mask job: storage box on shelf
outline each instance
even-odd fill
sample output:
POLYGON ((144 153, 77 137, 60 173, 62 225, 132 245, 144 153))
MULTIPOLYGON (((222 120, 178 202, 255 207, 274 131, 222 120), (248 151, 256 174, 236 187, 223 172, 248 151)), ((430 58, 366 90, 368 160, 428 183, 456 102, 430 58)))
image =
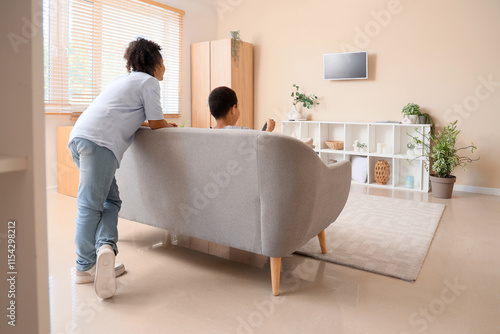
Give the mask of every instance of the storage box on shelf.
POLYGON ((421 191, 429 192, 429 174, 425 168, 426 158, 420 156, 422 152, 406 147, 411 141, 409 134, 417 136, 422 140, 426 140, 423 134, 429 134, 431 126, 427 124, 364 123, 356 122, 291 121, 282 121, 281 128, 282 134, 293 136, 300 139, 305 138, 313 138, 314 149, 325 163, 331 163, 335 161, 348 160, 352 161, 353 157, 364 157, 366 161, 367 176, 365 184, 372 186, 421 191), (390 167, 390 174, 389 181, 384 185, 378 184, 375 180, 375 164, 380 160, 386 160, 390 167), (326 141, 343 141, 343 149, 333 149, 327 146, 326 141), (356 139, 361 144, 366 144, 365 149, 355 146, 356 139))

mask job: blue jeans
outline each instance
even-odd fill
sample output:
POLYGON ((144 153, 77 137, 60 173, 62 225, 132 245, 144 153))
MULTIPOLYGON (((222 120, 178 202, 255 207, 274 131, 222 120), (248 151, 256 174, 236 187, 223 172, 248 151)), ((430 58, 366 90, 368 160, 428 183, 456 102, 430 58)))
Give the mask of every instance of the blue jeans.
POLYGON ((116 255, 118 252, 116 245, 118 238, 117 224, 118 220, 118 213, 121 207, 121 202, 115 177, 115 173, 118 166, 117 160, 112 151, 104 147, 99 146, 91 141, 81 138, 74 138, 69 145, 73 160, 80 171, 80 175, 77 199, 77 213, 75 239, 77 259, 76 264, 77 270, 84 271, 91 269, 96 262, 97 252, 102 245, 107 244, 112 246, 116 255))

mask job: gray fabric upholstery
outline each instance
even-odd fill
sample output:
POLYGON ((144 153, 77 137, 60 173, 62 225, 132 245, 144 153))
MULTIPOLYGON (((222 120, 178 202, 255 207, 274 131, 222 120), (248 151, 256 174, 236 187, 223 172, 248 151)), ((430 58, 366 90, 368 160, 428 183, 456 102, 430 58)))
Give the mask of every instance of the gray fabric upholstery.
POLYGON ((350 162, 346 161, 327 166, 322 162, 314 151, 301 141, 284 135, 251 130, 218 130, 187 128, 171 128, 154 130, 138 129, 133 143, 125 154, 116 176, 122 201, 121 217, 220 244, 272 257, 281 257, 290 254, 335 221, 346 203, 350 188, 351 176, 350 162))

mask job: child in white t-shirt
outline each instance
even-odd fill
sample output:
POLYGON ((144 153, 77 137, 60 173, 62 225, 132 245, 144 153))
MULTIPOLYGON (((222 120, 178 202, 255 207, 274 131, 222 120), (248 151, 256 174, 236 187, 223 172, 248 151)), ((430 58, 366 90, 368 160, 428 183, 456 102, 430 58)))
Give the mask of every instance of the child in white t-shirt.
MULTIPOLYGON (((216 121, 216 125, 213 129, 250 129, 247 127, 235 126, 240 116, 240 112, 238 108, 238 102, 236 94, 232 89, 224 86, 222 86, 214 89, 209 96, 209 104, 210 112, 216 121)), ((275 129, 275 121, 268 118, 266 131, 271 132, 275 129)))

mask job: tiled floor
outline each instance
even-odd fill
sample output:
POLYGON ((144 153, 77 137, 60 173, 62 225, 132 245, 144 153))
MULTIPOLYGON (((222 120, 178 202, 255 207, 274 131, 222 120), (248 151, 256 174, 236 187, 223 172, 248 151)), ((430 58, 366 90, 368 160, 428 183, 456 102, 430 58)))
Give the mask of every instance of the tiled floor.
POLYGON ((326 263, 296 255, 283 258, 283 270, 279 297, 272 297, 268 259, 263 257, 195 240, 129 221, 120 220, 119 227, 120 236, 118 261, 126 265, 127 272, 119 278, 117 294, 111 299, 103 301, 97 298, 91 284, 74 285, 74 221, 76 213, 76 199, 58 194, 48 195, 49 273, 52 333, 218 333, 381 333, 385 334, 422 333, 500 333, 500 197, 456 192, 452 200, 438 200, 427 194, 353 186, 352 191, 419 201, 445 203, 446 208, 417 281, 412 283, 334 264, 326 263), (181 246, 189 244, 202 252, 181 246))

